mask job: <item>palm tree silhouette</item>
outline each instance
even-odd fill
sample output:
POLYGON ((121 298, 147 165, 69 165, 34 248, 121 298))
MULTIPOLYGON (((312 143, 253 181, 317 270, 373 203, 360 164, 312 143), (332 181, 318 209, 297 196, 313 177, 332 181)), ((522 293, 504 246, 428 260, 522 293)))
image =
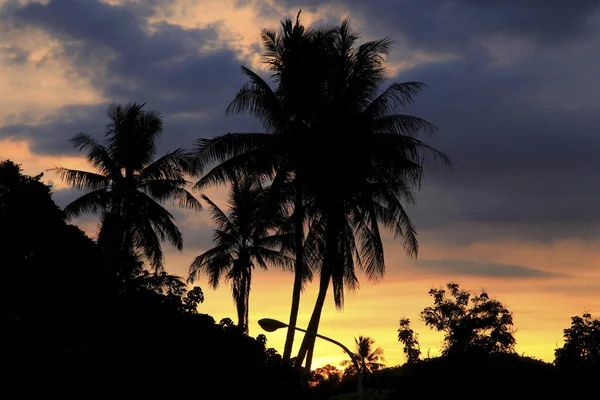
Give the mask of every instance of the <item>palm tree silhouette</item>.
MULTIPOLYGON (((357 361, 362 374, 366 376, 371 374, 375 371, 379 370, 385 367, 384 363, 385 359, 383 356, 383 350, 379 347, 373 349, 374 342, 373 338, 360 336, 355 339, 357 361)), ((340 363, 340 365, 346 367, 344 374, 351 376, 356 375, 356 368, 353 362, 349 360, 345 360, 340 363)))
POLYGON ((129 281, 138 272, 136 254, 139 250, 150 263, 156 274, 164 269, 161 242, 168 241, 180 251, 183 246, 182 234, 175 224, 173 215, 161 204, 167 200, 177 201, 180 206, 200 210, 202 204, 184 188, 188 182, 184 178, 186 158, 183 149, 176 149, 155 160, 156 149, 155 140, 162 132, 162 117, 154 111, 143 111, 144 104, 133 102, 125 106, 115 103, 108 107, 109 122, 106 126, 105 144, 101 144, 88 134, 79 133, 69 140, 79 151, 86 151, 88 161, 98 172, 76 170, 59 167, 53 169, 62 179, 78 189, 89 189, 90 191, 67 205, 65 211, 69 217, 101 211, 101 223, 98 239, 99 244, 111 252, 113 263, 125 256, 132 260, 123 264, 130 270, 120 271, 123 281, 129 281))
MULTIPOLYGON (((384 39, 356 46, 358 36, 350 31, 346 20, 338 28, 314 30, 304 28, 297 19, 294 25, 289 19, 282 23, 284 32, 279 36, 267 31, 263 36, 266 48, 265 62, 271 67, 277 86, 274 90, 257 74, 242 66, 248 80, 229 107, 228 112, 251 112, 261 120, 267 133, 228 134, 211 139, 199 139, 195 153, 195 171, 204 175, 198 182, 198 187, 224 182, 229 174, 252 173, 272 181, 273 194, 291 182, 294 189, 293 214, 295 218, 296 272, 289 328, 295 327, 300 290, 310 268, 321 262, 319 295, 308 327, 308 331, 317 332, 322 309, 330 282, 333 286, 336 306, 342 309, 344 287, 356 288, 355 264, 364 269, 370 279, 379 279, 384 272, 383 252, 378 223, 382 224, 404 239, 407 252, 414 257, 417 253, 416 232, 403 206, 414 202, 413 190, 419 186, 425 162, 431 155, 449 164, 448 157, 415 138, 420 131, 431 132, 436 128, 423 119, 394 113, 395 106, 407 106, 425 85, 417 82, 395 83, 377 97, 380 84, 384 79, 383 56, 389 52, 391 41, 384 39), (305 223, 311 227, 305 238, 303 229, 305 223)), ((297 359, 298 366, 308 354, 306 366, 310 367, 315 336, 306 334, 297 359)), ((293 335, 288 335, 284 356, 290 351, 293 335)))
MULTIPOLYGON (((315 116, 305 142, 312 147, 312 156, 302 172, 307 176, 305 190, 313 194, 315 206, 312 216, 318 223, 316 242, 323 250, 319 292, 307 330, 317 332, 325 299, 330 283, 333 288, 335 305, 341 309, 344 301, 344 288, 355 289, 358 285, 354 265, 362 269, 369 279, 380 279, 385 272, 384 254, 379 225, 391 230, 397 238, 403 238, 405 250, 409 256, 416 257, 418 252, 417 232, 403 206, 415 203, 414 191, 419 188, 425 162, 441 160, 447 167, 452 166, 446 155, 417 139, 419 132, 432 133, 436 127, 421 118, 396 113, 395 108, 413 103, 414 97, 426 86, 418 82, 394 83, 381 93, 377 94, 385 77, 384 56, 390 52, 390 39, 381 39, 358 45, 358 35, 350 30, 348 21, 343 21, 327 43, 327 58, 330 66, 323 71, 323 85, 326 89, 327 103, 315 116)), ((306 368, 310 369, 315 340, 315 335, 305 335, 297 359, 300 365, 306 356, 306 368)))
POLYGON ((217 288, 222 277, 231 282, 232 294, 237 311, 238 326, 248 333, 248 317, 249 299, 252 271, 256 264, 265 270, 270 265, 287 268, 291 265, 292 259, 279 249, 288 245, 289 235, 281 233, 278 229, 284 220, 283 216, 272 210, 265 210, 263 205, 268 195, 267 191, 254 179, 248 177, 240 179, 232 179, 228 202, 229 212, 224 212, 204 194, 201 198, 208 203, 213 220, 217 226, 214 235, 215 246, 196 257, 189 269, 188 282, 192 283, 203 273, 208 275, 209 283, 213 288, 217 288))
POLYGON ((264 61, 272 71, 278 86, 275 91, 256 73, 242 66, 242 71, 248 78, 248 82, 243 86, 227 109, 227 114, 249 112, 255 114, 262 122, 266 133, 231 133, 211 139, 199 138, 194 154, 194 172, 202 176, 194 188, 201 189, 212 184, 223 184, 233 175, 252 173, 259 177, 271 180, 271 197, 268 203, 277 206, 290 205, 294 242, 290 247, 295 253, 293 289, 289 323, 283 356, 284 361, 290 359, 299 308, 301 291, 306 283, 312 279, 311 260, 317 260, 314 256, 304 257, 305 225, 307 218, 304 208, 306 194, 303 189, 302 179, 297 173, 306 157, 299 143, 316 106, 315 101, 323 97, 316 94, 320 91, 320 82, 315 76, 321 64, 322 52, 315 51, 322 41, 315 39, 328 33, 311 31, 300 24, 298 15, 294 24, 289 18, 282 22, 282 34, 266 29, 261 33, 265 50, 264 61))

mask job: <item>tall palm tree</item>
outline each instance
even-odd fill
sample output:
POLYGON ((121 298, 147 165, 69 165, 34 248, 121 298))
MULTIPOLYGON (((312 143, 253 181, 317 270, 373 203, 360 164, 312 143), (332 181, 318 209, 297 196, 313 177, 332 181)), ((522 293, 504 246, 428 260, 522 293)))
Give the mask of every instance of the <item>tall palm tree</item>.
MULTIPOLYGON (((414 201, 414 191, 421 181, 423 165, 430 155, 448 162, 447 157, 416 138, 419 132, 433 132, 434 126, 420 118, 394 113, 395 107, 409 104, 424 85, 417 82, 395 83, 378 96, 379 86, 386 76, 382 58, 389 50, 391 43, 386 38, 356 46, 358 36, 350 31, 347 20, 335 29, 310 30, 286 20, 281 39, 265 34, 266 53, 265 60, 272 69, 277 86, 274 90, 254 72, 242 68, 249 79, 227 110, 233 112, 251 112, 260 119, 267 133, 229 134, 212 139, 200 139, 196 151, 196 168, 205 176, 197 183, 202 186, 223 181, 228 173, 248 171, 273 180, 272 187, 277 189, 280 182, 291 181, 295 189, 294 214, 297 218, 296 233, 307 223, 312 227, 307 236, 298 233, 296 251, 302 248, 307 257, 296 256, 296 274, 321 261, 319 294, 308 329, 316 333, 328 288, 332 282, 336 307, 343 307, 344 287, 357 287, 354 264, 365 269, 369 278, 378 280, 384 272, 383 252, 378 223, 382 224, 404 239, 407 252, 414 257, 417 253, 416 232, 403 206, 414 201)), ((306 334, 298 358, 301 364, 308 352, 307 367, 311 364, 314 336, 306 334)), ((295 289, 289 327, 300 297, 295 289)), ((286 352, 291 342, 286 341, 286 352)))
POLYGON ((208 275, 209 283, 213 288, 217 288, 222 277, 231 282, 232 294, 237 311, 238 325, 248 332, 248 318, 249 300, 252 272, 256 264, 265 270, 270 265, 287 268, 292 260, 279 249, 289 247, 289 235, 282 233, 278 229, 285 219, 280 213, 262 207, 268 193, 255 179, 247 177, 242 179, 232 178, 228 205, 230 210, 224 213, 208 196, 202 195, 202 199, 208 203, 213 220, 217 225, 214 235, 215 246, 196 257, 189 269, 188 282, 192 283, 203 273, 208 275))
MULTIPOLYGON (((396 107, 409 105, 425 85, 418 82, 395 83, 379 94, 381 84, 385 79, 384 56, 390 52, 390 39, 381 39, 358 45, 359 36, 350 30, 348 22, 344 21, 335 32, 333 41, 328 42, 327 55, 329 66, 324 73, 327 103, 316 115, 311 124, 307 142, 312 146, 313 155, 303 172, 307 177, 305 190, 314 194, 317 219, 321 227, 321 237, 318 241, 323 249, 323 261, 320 271, 320 285, 318 297, 307 330, 317 333, 321 313, 330 282, 333 287, 335 305, 343 308, 344 288, 356 288, 355 264, 365 271, 368 279, 380 279, 385 272, 384 252, 380 231, 380 225, 391 230, 398 237, 403 239, 406 253, 415 258, 418 252, 416 231, 404 207, 415 203, 415 193, 421 182, 424 163, 429 159, 442 161, 449 167, 450 163, 446 156, 415 137, 421 132, 432 133, 436 127, 421 118, 396 113, 396 107)), ((306 368, 310 369, 315 340, 315 335, 305 335, 297 360, 300 364, 306 356, 306 368)))
MULTIPOLYGON (((87 159, 96 172, 76 170, 59 167, 53 169, 62 179, 78 189, 86 189, 90 191, 66 206, 65 211, 70 218, 86 213, 101 212, 101 224, 97 242, 112 253, 114 259, 123 256, 134 259, 137 252, 141 252, 149 262, 156 273, 164 269, 161 242, 168 241, 180 251, 184 245, 182 235, 175 223, 173 215, 161 204, 168 200, 173 200, 183 207, 201 210, 201 203, 184 188, 188 182, 184 179, 186 153, 181 149, 176 149, 155 160, 156 150, 155 141, 162 132, 162 117, 154 111, 143 111, 144 104, 133 102, 124 106, 115 103, 108 107, 109 122, 106 126, 104 145, 87 134, 79 133, 69 140, 78 150, 87 152, 87 159)), ((137 271, 136 262, 126 262, 129 270, 118 271, 124 281, 129 281, 137 271)))
POLYGON ((305 195, 300 177, 296 174, 299 165, 306 157, 305 148, 300 146, 299 139, 306 130, 316 105, 315 101, 323 97, 317 94, 322 90, 319 80, 315 78, 322 64, 322 52, 316 51, 318 46, 322 46, 323 40, 315 40, 328 34, 324 31, 311 31, 299 23, 299 13, 294 24, 290 18, 283 21, 281 33, 266 29, 261 33, 265 50, 264 61, 273 73, 273 77, 278 86, 274 91, 259 75, 242 66, 242 71, 248 78, 248 82, 243 86, 227 109, 227 113, 240 113, 249 112, 255 114, 263 123, 266 133, 237 133, 224 135, 211 139, 199 139, 195 151, 195 172, 202 176, 194 188, 201 189, 209 185, 226 183, 231 174, 252 173, 272 181, 270 204, 289 204, 294 238, 293 248, 295 253, 294 278, 289 324, 283 356, 284 360, 290 359, 299 308, 301 291, 306 283, 312 279, 310 263, 304 255, 305 225, 307 218, 304 208, 305 195))
MULTIPOLYGON (((355 338, 357 362, 362 374, 366 376, 371 374, 375 371, 379 370, 385 367, 384 363, 385 359, 383 356, 384 351, 380 347, 374 348, 374 340, 369 337, 360 336, 355 338)), ((356 368, 353 362, 349 360, 345 360, 340 363, 340 365, 346 367, 344 374, 352 376, 356 374, 356 368)))

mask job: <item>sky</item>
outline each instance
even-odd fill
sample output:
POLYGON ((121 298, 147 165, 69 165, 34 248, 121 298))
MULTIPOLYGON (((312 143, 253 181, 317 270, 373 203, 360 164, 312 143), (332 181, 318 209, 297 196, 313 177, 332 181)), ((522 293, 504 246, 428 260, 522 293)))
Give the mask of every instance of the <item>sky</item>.
MULTIPOLYGON (((484 290, 507 305, 514 315, 518 353, 551 362, 571 317, 587 311, 600 316, 600 156, 600 80, 596 77, 600 64, 600 1, 525 0, 521 1, 427 0, 317 1, 271 0, 0 0, 0 159, 9 158, 21 164, 28 175, 44 172, 44 181, 54 186, 54 199, 62 208, 80 194, 47 170, 55 166, 89 170, 84 158, 69 145, 68 139, 80 131, 102 139, 108 103, 146 102, 146 109, 159 111, 164 117, 164 132, 159 141, 160 154, 179 147, 191 148, 197 138, 233 132, 257 132, 262 128, 252 116, 225 116, 225 109, 245 80, 239 68, 242 64, 268 76, 260 62, 262 28, 277 29, 282 18, 295 17, 300 8, 303 23, 317 26, 332 25, 347 17, 365 41, 389 36, 395 43, 386 61, 390 82, 418 80, 429 85, 414 105, 403 112, 423 117, 438 127, 436 134, 423 140, 447 153, 454 163, 454 172, 427 169, 416 206, 407 211, 417 226, 420 248, 418 260, 407 259, 400 242, 385 234, 386 275, 381 282, 370 282, 360 274, 360 290, 347 294, 343 311, 336 310, 329 295, 318 332, 351 346, 358 335, 370 336, 383 348, 388 367, 405 362, 397 335, 399 318, 410 317, 424 354, 439 355, 443 335, 430 330, 419 318, 419 312, 432 303, 427 291, 453 281, 474 292, 484 290)), ((255 271, 250 300, 250 336, 263 333, 256 321, 263 317, 288 320, 293 278, 289 271, 255 271)), ((184 235, 185 245, 181 253, 165 244, 167 272, 185 277, 193 259, 211 246, 213 226, 207 213, 171 208, 184 235)), ((198 310, 219 319, 236 316, 229 286, 225 281, 215 291, 202 279, 198 281, 207 298, 198 310)), ((337 346, 317 340, 313 367, 338 363, 346 357, 337 346)), ((298 325, 308 324, 317 291, 316 280, 303 293, 298 325)), ((97 231, 97 219, 91 216, 73 220, 93 237, 97 231)), ((282 353, 285 331, 267 332, 268 344, 282 353)), ((224 189, 214 188, 204 193, 221 205, 227 196, 224 189)))

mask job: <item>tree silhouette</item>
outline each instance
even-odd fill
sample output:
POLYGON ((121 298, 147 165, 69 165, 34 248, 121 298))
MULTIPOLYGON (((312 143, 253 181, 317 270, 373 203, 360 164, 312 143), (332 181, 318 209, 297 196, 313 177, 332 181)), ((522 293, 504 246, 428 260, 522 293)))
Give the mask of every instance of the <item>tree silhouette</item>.
POLYGON ((287 268, 293 261, 280 250, 289 239, 287 235, 279 233, 277 229, 283 221, 283 217, 275 212, 266 213, 263 204, 268 192, 254 179, 248 177, 240 180, 233 178, 229 195, 229 211, 224 213, 208 196, 202 195, 203 200, 208 203, 213 220, 217 225, 214 235, 215 246, 195 258, 189 269, 188 281, 193 282, 202 274, 206 274, 212 287, 217 288, 222 277, 231 282, 232 294, 236 306, 239 326, 247 333, 249 300, 252 272, 256 264, 265 270, 270 265, 287 268))
POLYGON ((425 308, 421 316, 428 327, 445 333, 443 355, 448 356, 459 356, 469 351, 482 351, 488 353, 514 353, 514 347, 515 343, 512 313, 499 301, 491 298, 483 291, 478 295, 471 297, 470 293, 461 289, 458 283, 448 283, 447 287, 451 298, 446 297, 446 289, 431 289, 428 294, 434 299, 434 306, 425 308))
POLYGON ((271 70, 278 87, 274 90, 257 74, 242 65, 242 71, 249 80, 240 90, 227 109, 227 114, 250 112, 260 119, 267 133, 238 133, 222 135, 212 139, 199 139, 194 153, 194 172, 203 176, 194 187, 201 189, 209 185, 227 183, 231 175, 252 173, 260 177, 272 180, 270 193, 273 198, 268 202, 276 207, 290 202, 294 237, 293 250, 295 254, 294 279, 289 324, 283 356, 284 361, 290 359, 300 301, 300 294, 306 283, 312 279, 312 271, 304 255, 304 228, 307 218, 304 208, 305 194, 301 177, 298 173, 307 156, 304 147, 299 146, 315 108, 321 81, 314 78, 320 68, 319 57, 323 55, 313 47, 321 44, 318 40, 313 40, 315 32, 299 24, 299 13, 295 24, 288 18, 282 24, 282 34, 266 29, 261 33, 265 49, 264 62, 271 70))
POLYGON ((420 346, 418 339, 418 335, 410 326, 410 319, 404 318, 399 321, 398 337, 398 341, 404 344, 403 350, 407 361, 407 363, 417 363, 421 354, 420 346))
MULTIPOLYGON (((410 82, 394 84, 377 97, 376 93, 384 76, 383 57, 389 50, 390 42, 386 39, 356 46, 357 36, 349 31, 347 21, 337 28, 313 30, 302 26, 297 19, 294 25, 290 19, 284 22, 281 36, 269 31, 265 38, 265 60, 271 68, 277 87, 273 89, 255 73, 246 68, 242 68, 248 79, 228 109, 229 112, 251 112, 260 119, 267 133, 229 134, 210 139, 199 139, 195 153, 195 171, 203 176, 198 182, 198 187, 225 182, 232 173, 252 172, 272 181, 273 193, 279 193, 278 189, 291 181, 294 187, 296 270, 289 329, 283 358, 290 352, 302 284, 309 275, 307 268, 323 260, 319 295, 309 327, 312 332, 317 330, 327 289, 332 281, 337 307, 343 307, 343 286, 356 287, 353 256, 371 279, 380 278, 383 272, 383 257, 378 225, 379 221, 404 239, 409 253, 416 254, 416 239, 414 229, 403 207, 414 200, 412 189, 418 187, 422 174, 422 164, 429 154, 448 162, 444 155, 415 138, 420 131, 432 131, 434 126, 419 118, 394 113, 395 106, 408 105, 424 85, 410 82), (320 254, 302 254, 304 220, 315 229, 313 250, 319 250, 320 254), (344 240, 337 234, 344 231, 344 240)), ((298 358, 300 364, 310 348, 307 367, 312 357, 314 337, 307 335, 298 358)))
POLYGON ((555 364, 560 367, 570 368, 591 367, 600 369, 600 318, 593 318, 591 314, 586 312, 580 316, 575 316, 571 318, 571 326, 564 330, 564 337, 565 341, 564 346, 555 350, 555 364))
MULTIPOLYGON (((163 254, 160 241, 168 241, 181 251, 183 244, 183 239, 171 213, 160 204, 167 200, 177 201, 180 206, 201 210, 201 205, 194 196, 185 189, 187 182, 184 178, 185 154, 182 149, 174 150, 155 160, 156 148, 155 141, 162 132, 162 117, 155 112, 142 110, 145 105, 133 102, 126 105, 112 104, 108 109, 109 122, 106 126, 105 144, 100 143, 87 134, 79 133, 70 140, 74 147, 81 151, 86 151, 89 163, 97 172, 83 171, 64 168, 53 168, 62 179, 78 189, 90 190, 64 208, 68 216, 75 217, 81 214, 101 211, 101 225, 98 237, 99 244, 113 255, 112 262, 122 261, 123 257, 139 251, 148 259, 152 267, 157 273, 163 270, 163 254)), ((119 273, 125 282, 141 271, 133 270, 135 262, 128 262, 119 273)))
MULTIPOLYGON (((395 237, 403 240, 407 254, 416 258, 418 250, 416 231, 404 207, 415 203, 414 190, 418 189, 423 175, 423 164, 428 160, 440 160, 450 166, 448 157, 415 138, 421 132, 432 132, 435 127, 421 118, 396 113, 396 107, 411 104, 414 97, 424 88, 424 84, 417 82, 394 83, 378 95, 379 88, 385 77, 384 56, 390 52, 391 41, 385 38, 358 45, 359 34, 351 31, 348 21, 344 21, 327 38, 325 51, 328 68, 324 68, 322 84, 324 88, 325 106, 317 112, 304 142, 311 149, 312 157, 301 172, 307 176, 305 190, 314 196, 314 210, 311 216, 316 221, 321 238, 317 241, 323 250, 323 262, 320 269, 319 293, 307 330, 317 332, 326 295, 330 284, 333 288, 335 305, 339 308, 343 308, 344 288, 355 289, 358 285, 354 270, 355 264, 366 273, 368 279, 380 280, 385 270, 384 252, 380 234, 380 225, 394 232, 395 237)), ((310 368, 315 341, 315 335, 305 335, 298 356, 299 363, 306 357, 306 368, 310 368)))
MULTIPOLYGON (((379 347, 373 349, 375 341, 372 338, 360 336, 355 338, 356 350, 355 354, 357 357, 358 364, 362 374, 365 376, 371 375, 375 371, 382 369, 384 366, 385 359, 383 356, 383 350, 379 347)), ((354 364, 351 360, 343 360, 339 365, 346 367, 344 373, 345 376, 352 376, 356 375, 356 368, 354 364)))

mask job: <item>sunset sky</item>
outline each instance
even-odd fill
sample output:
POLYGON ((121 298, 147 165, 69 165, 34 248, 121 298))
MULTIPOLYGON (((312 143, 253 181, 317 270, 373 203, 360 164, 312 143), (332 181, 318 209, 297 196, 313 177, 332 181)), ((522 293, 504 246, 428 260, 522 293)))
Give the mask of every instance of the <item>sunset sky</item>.
MULTIPOLYGON (((295 16, 302 7, 302 22, 318 26, 336 24, 346 17, 365 40, 389 36, 396 42, 387 61, 391 81, 424 81, 429 87, 406 112, 423 117, 439 127, 435 135, 424 140, 449 154, 456 169, 452 172, 428 170, 416 207, 408 209, 419 233, 420 251, 417 262, 404 256, 402 244, 386 234, 386 274, 382 282, 372 283, 360 274, 360 290, 347 294, 344 311, 337 311, 330 300, 326 303, 319 332, 352 346, 354 336, 370 336, 384 349, 387 366, 403 364, 402 346, 396 341, 399 318, 411 318, 425 354, 438 355, 443 335, 430 331, 419 319, 419 311, 432 303, 427 290, 455 281, 467 290, 485 290, 515 313, 517 352, 552 362, 554 349, 562 344, 562 330, 570 325, 570 317, 588 311, 600 317, 600 78, 600 1, 527 0, 521 1, 423 0, 319 1, 311 0, 0 0, 0 158, 21 163, 26 173, 34 175, 56 166, 88 170, 85 160, 66 141, 80 130, 102 138, 107 103, 138 101, 163 114, 165 131, 159 141, 160 153, 180 147, 190 148, 196 139, 232 132, 257 132, 262 128, 252 116, 225 116, 225 109, 245 80, 239 69, 242 64, 268 76, 260 64, 260 30, 278 27, 279 20, 295 16)), ((287 321, 291 301, 292 273, 273 270, 255 272, 250 301, 250 335, 263 333, 256 321, 264 316, 287 321)), ((208 213, 172 209, 186 240, 183 253, 165 245, 167 272, 185 277, 192 259, 211 246, 212 226, 208 213)), ((207 298, 198 310, 219 319, 236 316, 230 289, 226 281, 213 291, 204 279, 198 281, 207 298)), ((335 346, 317 339, 313 367, 338 363, 346 356, 335 346)), ((62 207, 82 193, 60 182, 51 172, 45 172, 44 181, 54 185, 54 200, 62 207)), ((303 293, 299 322, 305 328, 317 295, 316 281, 303 293)), ((268 344, 282 353, 285 331, 267 333, 268 344)), ((73 220, 94 237, 98 221, 92 216, 73 220)), ((226 193, 220 188, 205 193, 222 205, 226 193)))

